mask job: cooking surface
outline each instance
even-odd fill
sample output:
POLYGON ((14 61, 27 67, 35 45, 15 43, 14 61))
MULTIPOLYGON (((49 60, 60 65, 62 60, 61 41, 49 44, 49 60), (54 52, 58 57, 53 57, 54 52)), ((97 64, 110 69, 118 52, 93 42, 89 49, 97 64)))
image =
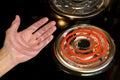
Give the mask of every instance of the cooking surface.
MULTIPOLYGON (((64 29, 60 29, 58 28, 56 32, 54 34, 55 37, 53 41, 38 54, 37 56, 30 60, 24 63, 19 64, 1 78, 1 80, 19 80, 17 79, 26 80, 24 79, 38 80, 42 79, 47 80, 119 80, 120 76, 120 58, 119 60, 120 52, 120 27, 120 18, 119 16, 120 12, 119 7, 120 9, 120 1, 116 0, 113 0, 111 6, 110 4, 109 12, 106 10, 103 14, 89 20, 89 23, 99 27, 105 30, 110 34, 114 41, 116 45, 116 51, 112 66, 110 69, 103 73, 95 76, 89 77, 81 77, 70 74, 68 74, 60 70, 54 60, 53 44, 56 38, 65 28, 64 29)), ((21 25, 19 29, 19 31, 23 30, 24 29, 28 26, 32 24, 32 23, 45 16, 49 17, 51 21, 52 20, 58 20, 52 17, 51 16, 51 9, 47 0, 27 0, 26 2, 24 1, 19 0, 13 1, 12 0, 8 2, 9 1, 4 0, 2 3, 2 0, 1 1, 0 6, 1 4, 5 4, 5 5, 0 7, 1 11, 0 20, 0 39, 1 39, 0 43, 0 47, 2 47, 4 39, 5 33, 5 32, 9 27, 16 14, 19 14, 21 17, 21 25), (6 4, 8 7, 5 7, 6 4), (7 4, 6 3, 7 1, 7 4)), ((70 21, 74 23, 70 24, 66 27, 67 29, 71 25, 77 22, 78 23, 82 23, 82 21, 70 21)), ((84 23, 87 21, 83 22, 84 23)))

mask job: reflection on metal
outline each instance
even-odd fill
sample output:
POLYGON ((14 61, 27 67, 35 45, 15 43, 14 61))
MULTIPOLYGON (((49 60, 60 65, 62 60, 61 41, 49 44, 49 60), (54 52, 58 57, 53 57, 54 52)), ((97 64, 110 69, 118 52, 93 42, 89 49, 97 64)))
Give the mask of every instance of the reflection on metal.
POLYGON ((60 15, 65 16, 63 17, 67 17, 71 19, 77 19, 75 18, 79 19, 78 18, 80 19, 85 18, 89 18, 94 16, 98 14, 104 10, 109 4, 110 1, 108 0, 50 0, 50 5, 53 10, 60 15))
POLYGON ((66 24, 68 23, 63 20, 59 20, 58 22, 59 26, 63 26, 68 25, 66 24))
POLYGON ((55 22, 56 20, 56 26, 60 29, 62 29, 70 25, 71 23, 70 24, 71 20, 68 19, 56 14, 52 12, 51 13, 51 17, 54 18, 55 22))
POLYGON ((114 56, 115 50, 115 45, 112 39, 109 34, 105 31, 95 26, 87 24, 77 24, 69 28, 61 33, 56 40, 54 46, 54 50, 55 56, 57 60, 59 65, 60 65, 65 68, 60 68, 64 71, 68 73, 71 73, 77 75, 85 76, 89 76, 101 73, 107 69, 112 62, 114 56))

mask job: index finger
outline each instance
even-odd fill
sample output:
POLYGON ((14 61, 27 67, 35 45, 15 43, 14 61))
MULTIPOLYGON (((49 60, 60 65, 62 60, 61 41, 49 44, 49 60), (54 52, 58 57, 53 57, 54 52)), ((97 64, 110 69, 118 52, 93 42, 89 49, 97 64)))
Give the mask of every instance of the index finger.
POLYGON ((48 22, 46 21, 50 20, 46 17, 43 18, 34 23, 26 29, 31 31, 32 34, 34 32, 39 28, 46 23, 48 22))

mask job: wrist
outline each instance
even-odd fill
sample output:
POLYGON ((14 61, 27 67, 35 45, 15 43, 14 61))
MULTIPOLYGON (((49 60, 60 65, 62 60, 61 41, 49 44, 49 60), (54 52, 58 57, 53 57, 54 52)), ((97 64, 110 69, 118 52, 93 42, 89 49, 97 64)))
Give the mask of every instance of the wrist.
POLYGON ((0 77, 6 73, 10 70, 18 64, 15 64, 10 55, 9 52, 7 52, 3 47, 0 51, 0 77))

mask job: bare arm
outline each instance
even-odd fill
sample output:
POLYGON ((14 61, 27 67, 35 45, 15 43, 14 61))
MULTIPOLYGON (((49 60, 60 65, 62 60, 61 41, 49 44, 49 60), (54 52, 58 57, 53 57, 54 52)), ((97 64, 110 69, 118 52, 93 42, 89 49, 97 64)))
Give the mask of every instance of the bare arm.
POLYGON ((52 22, 46 23, 48 22, 48 18, 43 18, 39 20, 30 26, 26 29, 20 32, 17 31, 19 27, 20 23, 20 18, 17 14, 16 17, 14 21, 12 23, 10 28, 6 31, 6 35, 3 47, 0 51, 0 77, 2 76, 18 64, 26 61, 36 56, 53 38, 53 35, 52 35, 55 30, 56 30, 55 21, 50 21, 52 22), (38 30, 36 30, 40 27, 42 27, 38 30), (43 24, 47 23, 46 25, 43 24), (43 27, 40 26, 44 25, 43 27))

